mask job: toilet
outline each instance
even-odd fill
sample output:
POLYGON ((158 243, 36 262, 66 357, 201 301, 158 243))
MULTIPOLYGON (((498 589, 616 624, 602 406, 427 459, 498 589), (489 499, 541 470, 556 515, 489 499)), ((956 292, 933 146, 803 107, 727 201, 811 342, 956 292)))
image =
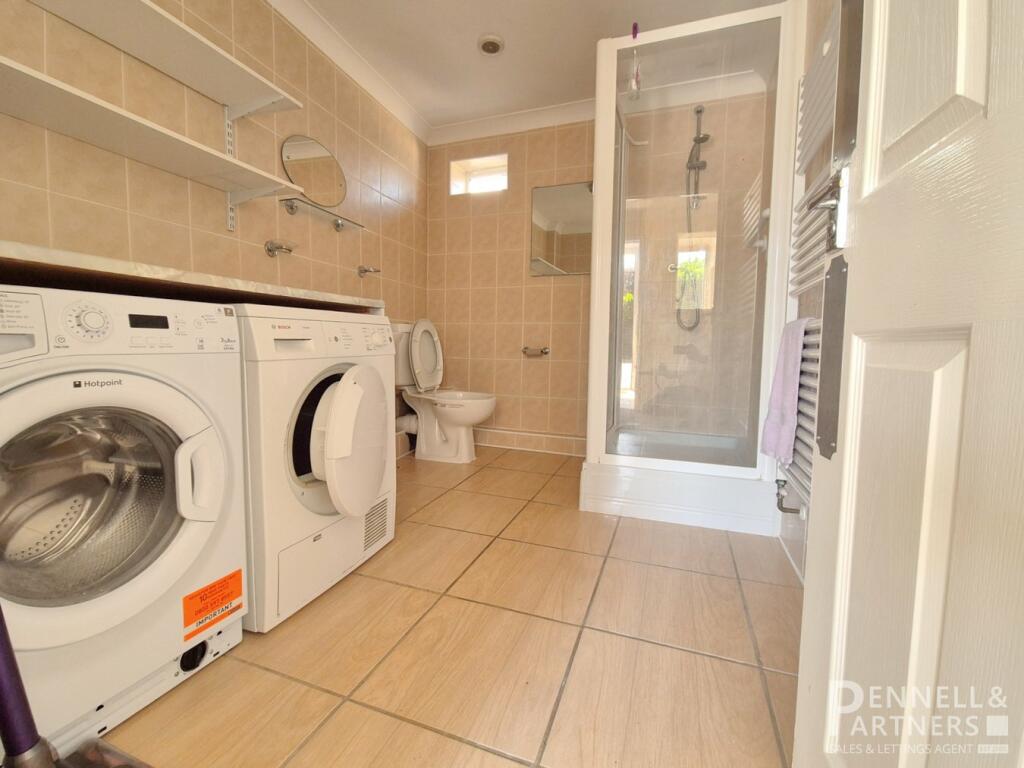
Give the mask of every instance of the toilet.
POLYGON ((404 401, 416 412, 418 418, 416 452, 416 459, 456 463, 469 463, 476 459, 473 427, 485 421, 494 411, 496 400, 491 394, 438 389, 443 377, 443 356, 438 332, 431 321, 422 319, 413 324, 396 324, 392 325, 396 354, 396 386, 401 389, 404 401))

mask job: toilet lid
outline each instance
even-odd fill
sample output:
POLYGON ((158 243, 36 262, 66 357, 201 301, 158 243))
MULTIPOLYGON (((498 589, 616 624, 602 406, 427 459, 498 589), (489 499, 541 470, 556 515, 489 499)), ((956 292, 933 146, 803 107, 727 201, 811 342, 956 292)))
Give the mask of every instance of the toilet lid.
POLYGON ((410 353, 410 362, 417 389, 422 392, 433 391, 439 387, 443 377, 443 358, 440 341, 437 330, 431 321, 427 319, 421 319, 416 322, 412 330, 409 347, 410 353))

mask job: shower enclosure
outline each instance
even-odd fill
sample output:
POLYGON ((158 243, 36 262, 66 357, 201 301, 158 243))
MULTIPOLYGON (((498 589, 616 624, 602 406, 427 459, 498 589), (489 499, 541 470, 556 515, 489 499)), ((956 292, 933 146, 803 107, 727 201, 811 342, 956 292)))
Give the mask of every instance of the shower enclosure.
MULTIPOLYGON (((795 95, 789 7, 785 3, 599 43, 595 138, 595 222, 588 463, 582 490, 591 508, 617 512, 636 500, 638 472, 614 471, 623 468, 761 481, 767 490, 775 470, 758 457, 759 432, 778 328, 784 313, 786 244, 795 95), (628 474, 632 487, 627 499, 615 484, 628 474)), ((723 527, 770 529, 771 522, 723 527)), ((659 508, 658 516, 679 518, 671 509, 659 508)))

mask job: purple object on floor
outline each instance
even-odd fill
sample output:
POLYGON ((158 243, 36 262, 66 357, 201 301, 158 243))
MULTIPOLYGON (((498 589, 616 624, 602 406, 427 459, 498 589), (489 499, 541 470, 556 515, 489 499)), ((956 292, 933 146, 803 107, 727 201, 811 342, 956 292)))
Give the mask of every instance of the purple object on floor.
POLYGON ((0 735, 5 753, 9 756, 21 755, 32 749, 40 740, 8 633, 2 610, 0 608, 0 735))

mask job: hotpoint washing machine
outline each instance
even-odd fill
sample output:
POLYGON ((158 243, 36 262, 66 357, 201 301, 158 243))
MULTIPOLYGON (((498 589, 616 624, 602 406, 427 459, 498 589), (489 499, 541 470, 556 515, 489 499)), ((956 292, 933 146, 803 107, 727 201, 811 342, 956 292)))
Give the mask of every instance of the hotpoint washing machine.
POLYGON ((254 305, 237 305, 243 345, 245 396, 251 611, 244 620, 245 629, 265 633, 328 589, 383 547, 395 536, 395 453, 394 344, 387 316, 254 305))
POLYGON ((242 640, 241 619, 246 610, 243 446, 238 323, 231 306, 0 285, 0 598, 30 700, 41 731, 62 754, 124 720, 242 640))

